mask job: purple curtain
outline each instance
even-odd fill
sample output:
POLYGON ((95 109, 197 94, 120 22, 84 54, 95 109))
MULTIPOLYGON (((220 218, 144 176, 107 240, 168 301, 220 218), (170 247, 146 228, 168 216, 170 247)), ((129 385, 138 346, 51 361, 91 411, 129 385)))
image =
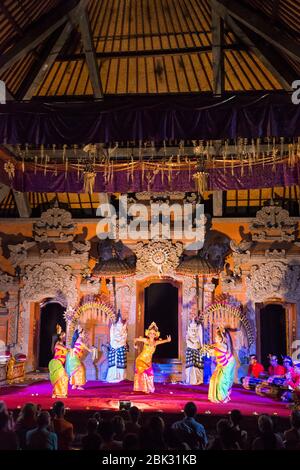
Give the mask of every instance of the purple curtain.
POLYGON ((43 103, 39 101, 24 103, 9 102, 5 105, 0 105, 0 142, 12 144, 65 144, 69 145, 102 142, 151 140, 160 141, 167 139, 233 139, 239 137, 251 138, 273 136, 293 138, 300 135, 300 106, 292 104, 290 93, 270 93, 259 96, 256 94, 227 96, 222 99, 213 97, 209 94, 190 95, 118 97, 106 96, 102 102, 62 103, 43 103))
MULTIPOLYGON (((230 169, 216 168, 209 170, 209 190, 246 189, 267 188, 277 186, 290 186, 299 184, 300 178, 300 162, 291 168, 286 164, 277 164, 274 172, 271 165, 259 165, 253 166, 252 170, 248 167, 244 168, 243 175, 240 168, 235 169, 233 175, 230 169)), ((132 180, 130 171, 129 177, 126 170, 122 172, 114 172, 113 178, 110 183, 106 183, 102 172, 97 173, 95 184, 95 192, 115 192, 160 191, 195 191, 195 184, 191 174, 187 170, 173 171, 169 182, 167 170, 162 177, 160 172, 153 176, 153 172, 145 171, 143 179, 142 170, 134 170, 132 180)), ((0 181, 19 191, 30 192, 83 192, 83 174, 77 175, 77 171, 69 171, 66 178, 64 171, 55 175, 54 170, 48 171, 45 175, 43 171, 27 171, 23 174, 20 168, 16 170, 15 177, 10 181, 4 169, 4 162, 0 160, 0 181)))

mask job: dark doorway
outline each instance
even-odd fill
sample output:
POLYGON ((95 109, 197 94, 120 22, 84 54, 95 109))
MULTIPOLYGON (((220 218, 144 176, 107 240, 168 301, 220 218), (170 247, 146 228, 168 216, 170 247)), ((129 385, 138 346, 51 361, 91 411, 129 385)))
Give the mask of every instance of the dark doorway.
POLYGON ((266 368, 269 364, 267 356, 269 354, 276 354, 280 359, 280 355, 287 355, 286 332, 286 312, 283 306, 279 304, 269 304, 260 309, 260 331, 261 353, 261 361, 266 368))
POLYGON ((66 323, 63 315, 65 311, 65 307, 58 303, 54 302, 49 302, 43 304, 41 308, 40 323, 39 353, 39 367, 43 368, 47 368, 49 362, 52 358, 53 354, 51 350, 53 336, 56 334, 56 325, 59 324, 65 332, 66 328, 66 323))
POLYGON ((165 339, 167 335, 171 335, 172 339, 171 343, 167 343, 157 347, 154 358, 159 359, 173 359, 178 358, 178 288, 169 283, 154 283, 145 289, 145 306, 144 325, 146 329, 153 321, 158 325, 161 336, 161 339, 165 339))

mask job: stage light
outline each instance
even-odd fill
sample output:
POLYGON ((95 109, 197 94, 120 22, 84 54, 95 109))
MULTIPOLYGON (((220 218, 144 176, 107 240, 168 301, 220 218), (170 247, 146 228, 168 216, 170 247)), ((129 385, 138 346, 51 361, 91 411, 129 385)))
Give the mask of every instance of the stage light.
POLYGON ((119 410, 129 410, 131 407, 131 402, 129 401, 119 401, 119 410))
POLYGON ((254 410, 253 415, 257 415, 259 414, 255 411, 254 410))
POLYGON ((211 414, 211 411, 210 410, 206 410, 205 413, 206 414, 211 414))

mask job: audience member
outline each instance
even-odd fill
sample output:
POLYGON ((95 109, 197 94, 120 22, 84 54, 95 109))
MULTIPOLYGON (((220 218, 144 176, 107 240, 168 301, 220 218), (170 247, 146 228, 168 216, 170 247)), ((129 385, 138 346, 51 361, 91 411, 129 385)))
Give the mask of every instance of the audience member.
POLYGON ((279 450, 284 448, 283 442, 279 434, 274 433, 274 427, 273 422, 270 416, 264 414, 258 417, 258 425, 260 436, 255 439, 252 446, 253 450, 279 450))
POLYGON ((36 428, 37 424, 37 418, 38 410, 36 405, 32 403, 26 403, 23 407, 17 419, 16 423, 15 428, 19 441, 21 449, 26 449, 26 436, 27 432, 36 428))
POLYGON ((51 418, 49 412, 43 410, 39 415, 37 419, 37 428, 27 432, 26 439, 26 447, 31 450, 58 450, 57 440, 57 436, 54 432, 48 431, 51 423, 51 418))
POLYGON ((6 405, 3 401, 0 401, 0 450, 17 450, 19 446, 17 436, 13 429, 13 420, 12 416, 8 411, 6 405))
POLYGON ((63 401, 58 401, 54 403, 52 411, 53 415, 53 431, 57 434, 58 442, 58 450, 69 450, 74 439, 73 424, 68 421, 64 418, 65 412, 65 407, 63 401))
POLYGON ((186 442, 190 449, 204 449, 208 442, 204 426, 197 421, 196 422, 197 409, 196 405, 192 402, 188 402, 184 407, 184 411, 185 417, 181 420, 174 423, 172 427, 175 435, 178 441, 182 442, 186 442))
POLYGON ((87 429, 87 435, 85 435, 82 439, 82 450, 100 450, 102 443, 102 439, 99 433, 98 432, 98 422, 95 418, 91 418, 88 420, 87 429))

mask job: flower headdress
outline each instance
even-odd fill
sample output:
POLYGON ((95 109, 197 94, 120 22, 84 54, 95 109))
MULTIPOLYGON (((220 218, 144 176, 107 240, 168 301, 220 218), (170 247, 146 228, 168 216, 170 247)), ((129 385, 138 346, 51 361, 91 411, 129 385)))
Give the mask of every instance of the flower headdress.
POLYGON ((149 337, 149 333, 152 331, 155 331, 156 335, 156 337, 157 339, 160 335, 160 333, 157 326, 155 322, 152 322, 149 327, 149 328, 145 330, 145 336, 148 337, 149 337))

